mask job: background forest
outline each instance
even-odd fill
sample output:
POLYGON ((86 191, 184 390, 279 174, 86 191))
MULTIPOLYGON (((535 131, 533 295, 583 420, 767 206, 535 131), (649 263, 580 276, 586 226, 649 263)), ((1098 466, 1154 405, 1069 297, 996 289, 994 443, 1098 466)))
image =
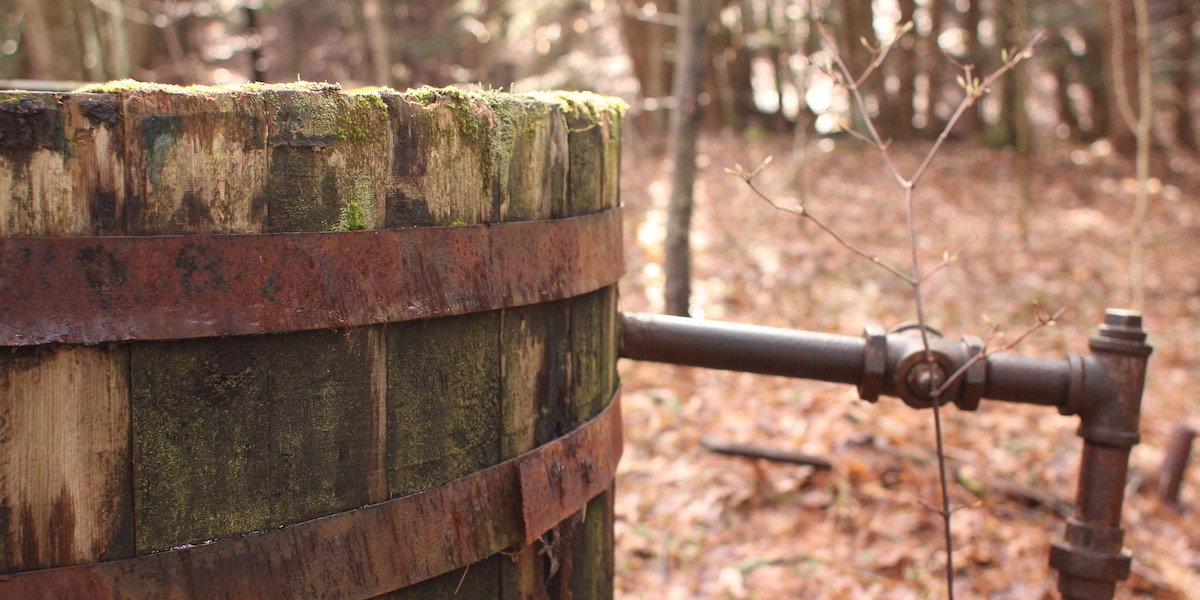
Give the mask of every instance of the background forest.
MULTIPOLYGON (((654 133, 671 105, 671 77, 676 58, 676 0, 255 0, 5 0, 0 3, 0 79, 101 81, 126 77, 168 83, 306 80, 340 82, 345 87, 474 84, 490 87, 588 89, 629 99, 641 133, 654 133)), ((990 145, 1012 145, 1028 110, 1044 135, 1090 141, 1104 137, 1123 150, 1132 144, 1132 132, 1119 114, 1117 87, 1125 84, 1136 111, 1137 45, 1132 2, 993 0, 714 0, 710 27, 707 126, 737 131, 754 126, 784 131, 799 123, 820 132, 834 131, 850 106, 818 67, 828 60, 812 20, 819 13, 837 34, 839 49, 855 71, 865 67, 872 46, 892 41, 902 23, 913 22, 914 32, 901 39, 879 77, 871 79, 868 96, 895 140, 935 135, 952 108, 955 69, 947 57, 986 73, 1001 63, 1001 50, 1017 44, 1035 28, 1046 29, 1049 38, 1039 48, 1027 90, 1019 77, 1006 82, 959 127, 963 135, 982 135, 990 145)), ((1158 139, 1192 150, 1197 144, 1189 105, 1198 5, 1187 0, 1150 0, 1151 54, 1156 104, 1163 113, 1158 139)))
MULTIPOLYGON (((1154 486, 1172 432, 1179 423, 1197 425, 1195 393, 1200 342, 1200 211, 1193 71, 1200 4, 1189 0, 1147 0, 1149 36, 1138 38, 1133 0, 712 0, 708 21, 692 243, 692 316, 858 335, 866 324, 894 325, 913 318, 908 289, 812 227, 773 210, 722 169, 777 157, 756 184, 783 204, 806 203, 843 236, 898 264, 907 256, 902 199, 876 151, 843 132, 864 126, 847 93, 826 74, 831 55, 817 31, 818 14, 852 71, 867 68, 874 48, 894 43, 887 59, 864 87, 866 103, 903 170, 918 165, 963 95, 958 65, 973 64, 981 76, 1000 67, 1004 49, 1021 46, 1037 28, 1047 33, 1031 59, 1004 77, 958 122, 918 197, 919 250, 935 259, 976 239, 963 256, 928 285, 931 322, 949 337, 986 332, 990 321, 1018 333, 1033 321, 1030 302, 1067 309, 1057 326, 1039 332, 1015 351, 1060 359, 1068 351, 1082 354, 1106 307, 1131 307, 1143 296, 1154 353, 1143 407, 1143 443, 1134 449, 1125 520, 1135 571, 1118 598, 1200 598, 1200 485, 1190 472, 1177 505, 1164 504, 1154 486), (1140 74, 1148 74, 1152 122, 1143 188, 1134 173, 1140 74), (1138 188, 1149 194, 1142 261, 1130 257, 1131 220, 1138 188), (1132 292, 1129 275, 1144 260, 1144 290, 1132 292)), ((929 417, 891 400, 865 406, 850 388, 765 377, 624 362, 627 448, 617 483, 617 597, 621 598, 939 598, 945 594, 937 484, 929 417), (713 455, 699 441, 705 436, 824 455, 835 464, 830 471, 713 455)), ((169 83, 317 80, 359 86, 475 85, 506 89, 585 89, 621 97, 631 105, 625 127, 623 176, 628 274, 622 282, 623 310, 663 311, 663 252, 672 161, 667 158, 681 3, 665 0, 0 0, 0 85, 50 90, 124 77, 169 83)), ((960 598, 1057 598, 1045 555, 1071 507, 1078 460, 1077 421, 1039 407, 985 404, 978 413, 946 412, 960 598)))

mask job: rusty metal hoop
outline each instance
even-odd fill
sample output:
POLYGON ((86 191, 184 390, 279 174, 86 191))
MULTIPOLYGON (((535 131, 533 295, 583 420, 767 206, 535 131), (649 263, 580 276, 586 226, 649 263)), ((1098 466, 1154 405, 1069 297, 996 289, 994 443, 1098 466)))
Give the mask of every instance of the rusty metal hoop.
POLYGON ((25 346, 51 343, 90 344, 132 340, 158 340, 269 333, 353 326, 463 314, 550 301, 583 294, 614 283, 622 273, 621 212, 619 208, 574 218, 448 227, 282 234, 76 237, 0 237, 0 346, 25 346))
POLYGON ((127 559, 0 575, 0 598, 31 600, 87 599, 105 600, 364 600, 470 565, 508 547, 529 545, 611 485, 623 447, 618 389, 606 410, 569 434, 515 458, 423 492, 281 528, 127 559))

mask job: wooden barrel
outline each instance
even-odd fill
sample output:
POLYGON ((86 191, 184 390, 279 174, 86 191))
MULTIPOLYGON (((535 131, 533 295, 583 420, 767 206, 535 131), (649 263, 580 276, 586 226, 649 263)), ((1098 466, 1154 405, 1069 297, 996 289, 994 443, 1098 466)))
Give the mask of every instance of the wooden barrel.
POLYGON ((118 82, 71 94, 8 92, 0 97, 0 331, 0 446, 0 598, 289 598, 344 600, 376 598, 608 598, 612 596, 612 470, 621 445, 615 408, 616 286, 622 256, 617 178, 621 105, 589 94, 514 95, 438 89, 344 93, 328 83, 192 89, 118 82))

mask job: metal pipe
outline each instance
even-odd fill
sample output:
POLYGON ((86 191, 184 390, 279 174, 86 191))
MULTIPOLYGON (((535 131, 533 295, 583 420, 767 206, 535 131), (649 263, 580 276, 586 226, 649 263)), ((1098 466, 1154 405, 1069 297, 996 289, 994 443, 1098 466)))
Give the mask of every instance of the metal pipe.
POLYGON ((864 340, 860 337, 798 331, 776 328, 735 324, 659 315, 622 313, 620 356, 632 359, 818 380, 854 385, 860 381, 863 371, 864 340))
MULTIPOLYGON (((1079 434, 1084 440, 1074 517, 1069 520, 1064 539, 1051 545, 1050 565, 1059 572, 1059 590, 1067 600, 1112 599, 1117 582, 1130 576, 1130 557, 1121 552, 1124 530, 1119 526, 1130 450, 1138 441, 1140 405, 1150 347, 1138 313, 1109 309, 1099 335, 1088 340, 1092 355, 1059 361, 1004 355, 991 356, 968 369, 956 401, 966 410, 974 410, 980 397, 1057 407, 1061 413, 1080 415, 1079 434)), ((621 357, 859 385, 861 397, 873 401, 882 393, 898 395, 913 407, 925 407, 920 385, 912 386, 913 376, 931 370, 922 345, 913 345, 910 331, 899 330, 885 335, 880 329, 868 328, 864 338, 641 314, 621 314, 621 357)), ((931 350, 939 361, 935 379, 953 371, 982 349, 982 341, 967 339, 960 345, 940 338, 931 350)))
POLYGON ((1053 542, 1049 564, 1059 572, 1058 589, 1067 600, 1086 599, 1111 599, 1115 593, 1116 582, 1129 577, 1132 558, 1121 551, 1124 532, 1120 525, 1130 450, 1139 440, 1139 414, 1148 357, 1152 349, 1147 345, 1140 315, 1129 311, 1109 310, 1099 335, 1088 340, 1092 355, 1082 369, 1084 393, 1078 407, 1072 402, 1067 406, 1079 413, 1081 423, 1078 433, 1084 440, 1074 515, 1068 522, 1063 540, 1053 542))
MULTIPOLYGON (((903 331, 886 335, 895 342, 878 349, 887 365, 878 365, 873 373, 865 373, 864 354, 868 341, 858 337, 640 313, 621 313, 621 357, 632 359, 808 379, 862 386, 864 379, 876 375, 881 381, 873 389, 892 396, 904 392, 894 381, 896 371, 905 358, 900 350, 903 331)), ((988 356, 986 385, 981 395, 989 399, 1049 406, 1064 406, 1069 395, 1071 380, 1070 362, 1005 355, 988 356)), ((965 360, 965 352, 948 352, 957 361, 965 360)))
POLYGON ((1060 406, 1066 403, 1069 392, 1071 376, 1069 361, 1063 360, 1051 360, 1004 354, 996 354, 987 357, 988 373, 984 394, 986 399, 1050 406, 1060 406))

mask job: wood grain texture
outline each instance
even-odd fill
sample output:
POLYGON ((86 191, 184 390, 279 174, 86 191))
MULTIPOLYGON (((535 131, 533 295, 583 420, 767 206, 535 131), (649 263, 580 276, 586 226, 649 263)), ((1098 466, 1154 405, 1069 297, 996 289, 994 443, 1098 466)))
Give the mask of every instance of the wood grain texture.
MULTIPOLYGON (((381 327, 135 344, 132 360, 137 551, 146 552, 292 523, 383 499, 381 414, 383 363, 381 327)), ((379 155, 386 156, 385 114, 379 101, 325 91, 226 94, 213 96, 138 92, 125 96, 127 136, 141 144, 128 163, 142 162, 144 176, 130 178, 129 218, 136 233, 237 233, 361 229, 382 226, 383 210, 379 155)), ((195 276, 206 277, 204 264, 197 264, 195 276)))
MULTIPOLYGON (((559 301, 503 310, 501 336, 503 435, 501 449, 502 458, 511 458, 561 436, 570 430, 568 319, 570 301, 559 301)), ((507 131, 493 137, 495 143, 505 144, 502 154, 508 156, 508 163, 496 166, 506 171, 507 185, 498 186, 500 220, 535 220, 564 216, 569 156, 563 114, 540 104, 507 114, 500 126, 507 131)), ((549 564, 538 543, 518 550, 500 563, 500 599, 548 598, 547 585, 549 564)))
POLYGON ((121 123, 124 131, 127 199, 126 216, 129 235, 151 235, 197 233, 254 233, 262 231, 267 209, 262 194, 267 182, 266 117, 263 99, 259 94, 223 94, 219 95, 177 94, 148 91, 123 94, 121 123))
MULTIPOLYGON (((616 369, 618 337, 616 316, 618 308, 617 286, 613 285, 572 299, 569 313, 571 416, 573 423, 585 421, 604 409, 617 386, 616 369)), ((591 114, 581 111, 566 116, 570 156, 567 204, 572 215, 592 213, 619 205, 620 118, 606 112, 591 114)), ((555 549, 561 570, 557 590, 558 598, 608 599, 612 597, 614 569, 612 563, 612 546, 613 513, 611 493, 606 493, 592 500, 578 516, 559 525, 561 538, 555 549)))
MULTIPOLYGON (((388 325, 388 417, 387 450, 389 495, 397 496, 427 489, 502 461, 502 418, 500 338, 502 311, 388 325)), ((498 202, 487 142, 490 123, 485 105, 456 96, 448 96, 421 102, 399 97, 386 97, 387 108, 397 125, 392 131, 392 165, 386 205, 386 220, 388 227, 470 224, 495 222, 498 202)), ((383 596, 389 600, 448 599, 495 599, 500 587, 501 557, 494 557, 466 568, 383 596)))
POLYGON ((486 105, 453 95, 434 99, 423 103, 405 97, 388 95, 384 98, 393 121, 391 179, 387 192, 387 227, 471 224, 493 221, 499 199, 493 197, 493 174, 484 131, 488 125, 486 105))
POLYGON ((130 504, 128 490, 128 411, 126 383, 123 374, 128 353, 122 348, 29 349, 0 353, 0 474, 0 565, 0 572, 78 564, 127 556, 131 549, 128 536, 130 504))
MULTIPOLYGON (((76 564, 131 555, 132 545, 129 452, 129 411, 127 387, 128 350, 121 347, 18 348, 0 354, 0 572, 76 564)), ((122 134, 114 110, 115 97, 96 94, 69 95, 26 93, 0 96, 0 234, 54 236, 123 234, 122 134)))

